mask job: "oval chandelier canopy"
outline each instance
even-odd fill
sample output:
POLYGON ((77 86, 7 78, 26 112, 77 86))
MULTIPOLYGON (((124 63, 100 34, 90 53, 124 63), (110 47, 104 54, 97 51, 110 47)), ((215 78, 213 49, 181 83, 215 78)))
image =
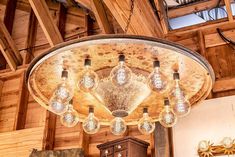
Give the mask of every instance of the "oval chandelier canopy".
MULTIPOLYGON (((35 58, 28 68, 26 79, 29 91, 33 97, 40 105, 56 114, 60 115, 65 112, 70 113, 76 111, 77 121, 85 122, 88 115, 95 115, 101 125, 110 125, 112 120, 116 117, 124 119, 127 125, 137 125, 138 121, 143 117, 143 108, 145 117, 147 116, 154 122, 159 120, 160 113, 167 107, 171 107, 175 114, 185 114, 182 107, 177 98, 184 97, 188 104, 194 105, 205 99, 211 91, 214 81, 214 73, 209 63, 199 54, 179 45, 169 41, 148 37, 128 35, 104 35, 83 38, 61 44, 56 46, 45 53, 35 58), (73 98, 73 105, 69 109, 62 105, 68 103, 73 98), (164 106, 167 97, 170 101, 164 106), (59 97, 59 101, 53 101, 59 97), (174 103, 178 102, 178 106, 174 103)), ((70 122, 72 116, 66 114, 64 121, 70 122)), ((115 124, 119 122, 117 118, 115 124)))

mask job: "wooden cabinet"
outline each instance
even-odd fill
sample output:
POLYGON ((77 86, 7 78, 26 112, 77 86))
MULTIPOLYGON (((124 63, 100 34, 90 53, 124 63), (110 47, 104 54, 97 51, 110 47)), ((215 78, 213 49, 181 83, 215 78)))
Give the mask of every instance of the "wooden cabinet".
POLYGON ((126 137, 124 138, 112 141, 102 144, 98 145, 97 147, 100 151, 100 157, 147 157, 147 149, 149 145, 150 144, 146 142, 132 137, 126 137))

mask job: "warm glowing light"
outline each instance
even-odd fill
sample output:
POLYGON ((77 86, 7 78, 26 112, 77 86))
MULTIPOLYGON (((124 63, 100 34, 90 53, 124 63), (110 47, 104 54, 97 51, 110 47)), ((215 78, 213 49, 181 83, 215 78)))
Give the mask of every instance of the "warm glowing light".
POLYGON ((165 127, 172 127, 176 124, 177 120, 177 118, 175 114, 173 112, 170 107, 170 104, 168 99, 165 99, 164 102, 164 109, 161 111, 160 116, 160 121, 161 125, 163 125, 165 127))
POLYGON ((81 75, 80 80, 78 83, 78 85, 79 89, 83 91, 84 92, 90 92, 95 89, 98 85, 99 80, 98 76, 91 68, 91 60, 89 59, 85 59, 84 66, 85 69, 83 71, 81 75))
POLYGON ((63 125, 67 127, 73 127, 77 124, 79 119, 78 118, 78 114, 73 108, 73 107, 72 103, 71 103, 66 106, 66 111, 62 116, 61 114, 60 120, 63 125))
POLYGON ((221 143, 222 143, 223 146, 228 149, 233 147, 234 141, 232 138, 228 137, 224 137, 221 143))
POLYGON ((98 119, 94 116, 94 108, 90 107, 89 110, 89 114, 88 116, 83 123, 83 127, 84 131, 88 134, 94 134, 98 132, 100 128, 100 124, 98 119))
POLYGON ((208 150, 209 148, 209 142, 204 140, 202 141, 200 141, 198 145, 198 150, 202 152, 204 152, 208 150))
POLYGON ((121 135, 125 133, 127 127, 125 121, 120 117, 115 117, 111 122, 110 128, 111 132, 115 135, 121 135))
POLYGON ((173 111, 177 116, 181 117, 185 116, 190 112, 191 106, 189 102, 185 96, 184 93, 180 87, 179 83, 179 79, 180 77, 178 72, 176 72, 173 74, 175 82, 175 86, 171 93, 172 97, 171 96, 173 103, 173 111))
POLYGON ((154 68, 153 72, 149 75, 148 80, 148 84, 150 88, 154 91, 162 93, 166 91, 167 89, 167 80, 166 76, 163 75, 160 71, 160 62, 156 60, 156 61, 153 62, 153 66, 154 68))
POLYGON ((119 58, 119 63, 116 67, 115 66, 112 70, 110 74, 111 79, 112 83, 116 86, 122 86, 130 83, 132 75, 132 73, 131 69, 126 66, 125 63, 125 57, 124 55, 120 55, 119 58))
POLYGON ((148 111, 147 108, 144 108, 143 113, 143 117, 139 120, 138 124, 138 128, 141 133, 147 135, 151 134, 154 130, 155 128, 155 124, 152 119, 153 118, 149 117, 148 111))

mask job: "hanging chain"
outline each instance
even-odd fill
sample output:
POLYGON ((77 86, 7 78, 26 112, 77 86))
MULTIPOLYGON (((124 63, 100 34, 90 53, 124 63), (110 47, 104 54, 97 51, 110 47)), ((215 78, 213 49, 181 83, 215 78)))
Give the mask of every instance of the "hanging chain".
POLYGON ((124 34, 126 34, 128 30, 131 20, 134 10, 134 0, 131 0, 131 7, 129 16, 127 22, 124 32, 124 34))

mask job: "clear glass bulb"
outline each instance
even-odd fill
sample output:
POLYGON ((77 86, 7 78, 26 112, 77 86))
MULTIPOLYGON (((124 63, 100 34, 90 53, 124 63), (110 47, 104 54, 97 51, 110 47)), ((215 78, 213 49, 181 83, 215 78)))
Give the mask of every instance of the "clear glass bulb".
POLYGON ((98 118, 95 117, 93 112, 90 112, 89 110, 89 114, 88 116, 83 123, 83 127, 84 131, 88 134, 94 134, 98 132, 100 128, 100 124, 98 118))
POLYGON ((60 115, 61 114, 63 114, 66 110, 66 104, 62 103, 60 99, 56 100, 58 99, 52 98, 49 103, 49 109, 53 112, 60 115))
POLYGON ((178 116, 181 117, 185 116, 190 112, 191 108, 191 106, 189 102, 186 98, 184 94, 179 85, 179 80, 175 80, 175 86, 172 92, 173 109, 174 113, 178 116))
POLYGON ((67 109, 65 113, 61 115, 60 120, 63 125, 67 127, 74 127, 78 122, 78 115, 76 111, 74 110, 72 105, 70 104, 66 106, 67 109))
POLYGON ((172 127, 176 124, 177 120, 177 117, 176 116, 170 108, 171 107, 167 104, 168 105, 165 105, 163 110, 161 111, 160 116, 160 121, 161 125, 163 125, 165 127, 172 127))
POLYGON ((209 142, 204 140, 202 141, 200 141, 198 145, 198 150, 201 150, 199 151, 204 152, 208 150, 209 148, 209 142))
POLYGON ((234 141, 233 139, 229 137, 224 137, 226 138, 223 138, 222 142, 221 142, 223 146, 223 147, 228 149, 233 147, 234 141))
POLYGON ((84 92, 90 92, 95 89, 98 85, 99 79, 97 74, 92 70, 90 66, 91 64, 91 63, 90 59, 86 59, 85 62, 85 68, 81 75, 80 82, 79 80, 78 85, 79 89, 80 89, 84 92))
POLYGON ((150 118, 148 112, 144 112, 143 115, 143 117, 139 120, 138 124, 138 128, 141 133, 147 135, 151 134, 154 130, 155 128, 155 124, 152 119, 151 116, 150 118))
POLYGON ((166 91, 167 89, 167 80, 166 76, 161 73, 160 70, 160 62, 158 61, 154 61, 154 68, 153 72, 149 75, 148 80, 148 84, 150 88, 154 91, 162 93, 166 91))
POLYGON ((116 117, 111 121, 110 130, 114 135, 121 135, 125 133, 127 127, 125 121, 120 117, 116 117))
POLYGON ((57 86, 53 93, 53 99, 60 100, 60 102, 64 103, 68 103, 72 98, 74 94, 74 90, 72 85, 69 83, 68 76, 68 72, 67 70, 63 70, 62 73, 61 79, 61 83, 57 85, 57 86))
POLYGON ((111 70, 110 76, 112 83, 116 86, 122 86, 130 83, 132 75, 132 73, 131 69, 126 66, 125 63, 125 57, 124 55, 120 55, 119 58, 119 64, 111 70))

